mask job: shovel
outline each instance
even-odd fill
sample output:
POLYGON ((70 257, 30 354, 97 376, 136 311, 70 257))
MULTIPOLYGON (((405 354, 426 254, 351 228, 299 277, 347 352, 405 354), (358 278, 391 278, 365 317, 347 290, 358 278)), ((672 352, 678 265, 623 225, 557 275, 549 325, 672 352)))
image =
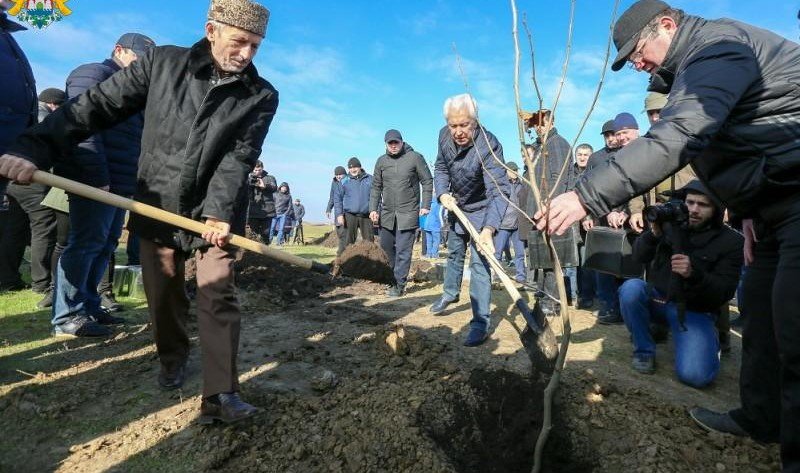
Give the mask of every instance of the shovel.
MULTIPOLYGON (((32 181, 41 184, 62 189, 70 193, 126 210, 141 215, 199 234, 217 229, 197 221, 145 204, 96 188, 42 171, 35 171, 32 181)), ((326 274, 331 272, 329 266, 315 261, 270 248, 263 244, 231 233, 229 243, 235 246, 261 254, 271 259, 308 270, 326 274)))
MULTIPOLYGON (((504 287, 511 297, 516 307, 522 314, 526 322, 526 326, 520 334, 521 341, 533 365, 543 373, 552 374, 558 354, 558 347, 555 335, 550 327, 540 307, 538 298, 532 311, 522 296, 511 279, 493 254, 484 254, 485 257, 504 287)), ((471 223, 461 209, 454 204, 451 209, 473 240, 476 248, 480 248, 478 244, 479 240, 479 233, 471 223)))

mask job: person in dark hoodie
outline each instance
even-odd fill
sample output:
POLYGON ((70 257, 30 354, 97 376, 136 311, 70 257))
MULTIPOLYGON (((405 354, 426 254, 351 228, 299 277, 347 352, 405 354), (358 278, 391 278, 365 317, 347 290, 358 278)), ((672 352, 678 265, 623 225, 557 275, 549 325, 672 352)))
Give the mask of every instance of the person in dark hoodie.
POLYGON ((723 209, 698 180, 693 180, 677 192, 677 197, 684 202, 688 210, 688 227, 685 231, 686 248, 679 254, 675 250, 676 232, 667 233, 657 221, 634 242, 633 257, 647 266, 647 280, 627 279, 619 290, 621 312, 634 344, 633 369, 649 375, 655 371, 655 345, 649 329, 650 322, 668 323, 673 337, 675 348, 675 367, 679 381, 697 388, 704 387, 713 381, 719 370, 719 345, 715 322, 720 307, 729 301, 737 288, 742 260, 743 237, 723 223, 723 209), (673 274, 680 276, 686 306, 685 321, 679 320, 676 304, 669 296, 677 281, 673 274))
POLYGON ((797 98, 800 93, 800 45, 764 29, 730 19, 710 20, 685 13, 660 0, 640 0, 627 9, 615 24, 613 35, 618 54, 611 69, 620 70, 626 63, 651 75, 650 90, 670 94, 657 123, 643 136, 616 153, 614 161, 584 174, 574 190, 552 199, 548 212, 537 215, 537 226, 562 234, 572 223, 590 213, 597 216, 647 190, 690 162, 701 182, 732 212, 743 218, 745 262, 749 265, 743 280, 741 310, 745 317, 740 384, 741 407, 724 413, 696 407, 689 413, 702 428, 767 441, 780 441, 783 471, 800 471, 800 292, 796 288, 800 275, 800 109, 797 98))
POLYGON ((285 226, 288 219, 292 219, 294 215, 293 206, 293 201, 288 183, 282 182, 273 196, 275 212, 276 215, 272 221, 269 234, 270 240, 277 229, 276 241, 278 246, 282 246, 284 242, 285 226))
POLYGON ((253 170, 248 178, 249 190, 248 224, 253 232, 261 237, 265 243, 269 243, 270 237, 271 223, 276 214, 274 194, 278 189, 275 177, 267 173, 264 169, 263 162, 259 160, 256 163, 253 170))
POLYGON ((433 177, 422 155, 416 152, 409 144, 405 143, 399 131, 392 129, 386 132, 384 139, 386 153, 379 157, 373 174, 369 205, 370 211, 370 219, 375 223, 380 222, 380 243, 389 260, 389 264, 394 273, 394 283, 386 294, 391 297, 398 297, 404 294, 411 261, 414 239, 419 223, 419 217, 429 214, 433 188, 433 177), (422 189, 421 195, 423 206, 420 206, 420 185, 422 189), (380 214, 378 210, 382 201, 380 214))
POLYGON ((358 158, 353 157, 348 160, 348 169, 349 175, 341 181, 341 186, 335 189, 334 204, 337 225, 346 227, 346 246, 355 243, 359 229, 363 240, 374 241, 373 223, 369 216, 370 194, 372 183, 372 176, 364 171, 358 158))

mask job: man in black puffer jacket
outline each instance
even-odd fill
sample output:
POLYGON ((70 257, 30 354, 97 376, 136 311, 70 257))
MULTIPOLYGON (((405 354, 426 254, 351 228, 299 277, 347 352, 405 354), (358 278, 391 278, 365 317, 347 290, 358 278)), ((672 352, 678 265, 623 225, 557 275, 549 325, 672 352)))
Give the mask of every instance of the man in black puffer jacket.
POLYGON ((709 20, 685 14, 658 0, 642 0, 632 5, 616 23, 613 37, 619 53, 612 68, 617 71, 627 62, 652 75, 650 90, 670 94, 657 123, 644 135, 616 154, 615 159, 582 176, 574 192, 565 193, 552 201, 547 221, 542 218, 537 225, 562 233, 570 224, 588 214, 603 215, 614 206, 644 192, 688 163, 708 188, 729 210, 744 218, 745 262, 749 266, 742 284, 742 314, 748 314, 743 330, 743 348, 740 384, 742 408, 722 414, 699 408, 690 413, 704 428, 752 437, 764 441, 780 440, 783 471, 800 471, 800 293, 795 286, 800 277, 800 116, 800 45, 775 34, 731 19, 709 20))
POLYGON ((176 389, 184 384, 190 344, 186 327, 189 305, 184 289, 184 265, 188 252, 196 251, 198 289, 197 296, 197 315, 204 376, 199 422, 204 423, 237 421, 254 415, 258 410, 241 399, 236 365, 241 319, 234 281, 233 263, 236 250, 227 246, 231 230, 243 233, 245 222, 247 177, 261 153, 261 147, 278 106, 278 94, 251 63, 265 35, 269 10, 249 0, 212 0, 203 39, 190 48, 170 46, 153 48, 137 61, 58 109, 42 123, 26 131, 0 160, 0 176, 28 183, 37 168, 48 168, 80 142, 144 110, 145 120, 136 192, 137 200, 202 222, 212 228, 197 236, 145 217, 133 214, 129 226, 140 235, 141 260, 145 289, 161 366, 158 382, 165 389, 176 389))
POLYGON ((384 139, 386 153, 379 157, 373 174, 369 206, 371 220, 376 223, 380 222, 380 245, 387 255, 394 274, 394 283, 387 294, 391 297, 398 297, 404 294, 411 261, 414 239, 420 216, 429 213, 433 189, 433 177, 423 157, 404 141, 399 131, 393 129, 386 131, 384 139), (422 189, 420 207, 420 185, 422 189), (381 202, 382 206, 380 213, 378 211, 381 202))
MULTIPOLYGON (((112 315, 101 307, 101 296, 96 288, 108 270, 109 261, 117 246, 124 222, 125 210, 74 195, 69 199, 70 227, 67 244, 57 263, 55 290, 53 300, 52 322, 57 335, 88 336, 105 336, 112 333, 107 326, 122 323, 124 319, 112 315)), ((91 137, 72 149, 70 162, 56 162, 55 172, 70 179, 127 197, 134 195, 144 116, 138 112, 123 122, 91 137)), ((120 37, 114 47, 111 58, 101 63, 84 64, 71 72, 66 81, 66 94, 69 99, 74 99, 96 84, 102 83, 118 71, 128 67, 155 45, 151 39, 138 33, 126 33, 120 37)))

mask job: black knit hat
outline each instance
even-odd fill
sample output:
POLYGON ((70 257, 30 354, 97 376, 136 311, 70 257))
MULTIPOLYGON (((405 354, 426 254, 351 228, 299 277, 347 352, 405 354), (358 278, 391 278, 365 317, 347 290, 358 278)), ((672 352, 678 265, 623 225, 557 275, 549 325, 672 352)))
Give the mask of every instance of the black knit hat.
POLYGON ((359 159, 356 157, 351 157, 348 161, 348 168, 353 167, 362 167, 362 166, 359 159))
POLYGON ((54 104, 59 105, 63 104, 66 99, 65 92, 59 89, 55 88, 47 88, 40 93, 38 97, 38 101, 45 103, 50 103, 54 104))
POLYGON ((336 166, 334 171, 334 175, 344 175, 347 173, 344 167, 340 166, 336 166))

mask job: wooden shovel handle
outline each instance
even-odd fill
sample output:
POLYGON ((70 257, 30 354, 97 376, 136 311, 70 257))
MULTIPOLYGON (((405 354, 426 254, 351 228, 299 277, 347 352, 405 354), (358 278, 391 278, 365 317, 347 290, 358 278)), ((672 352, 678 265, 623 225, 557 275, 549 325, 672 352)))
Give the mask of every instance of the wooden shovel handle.
MULTIPOLYGON (((207 231, 216 231, 217 229, 186 217, 172 213, 156 207, 138 202, 100 189, 42 171, 35 171, 33 178, 34 182, 61 189, 67 192, 89 199, 103 203, 154 219, 194 233, 201 234, 207 231)), ((271 259, 321 273, 328 273, 330 270, 329 266, 304 258, 271 248, 263 244, 232 233, 228 242, 235 246, 261 254, 271 259)))

